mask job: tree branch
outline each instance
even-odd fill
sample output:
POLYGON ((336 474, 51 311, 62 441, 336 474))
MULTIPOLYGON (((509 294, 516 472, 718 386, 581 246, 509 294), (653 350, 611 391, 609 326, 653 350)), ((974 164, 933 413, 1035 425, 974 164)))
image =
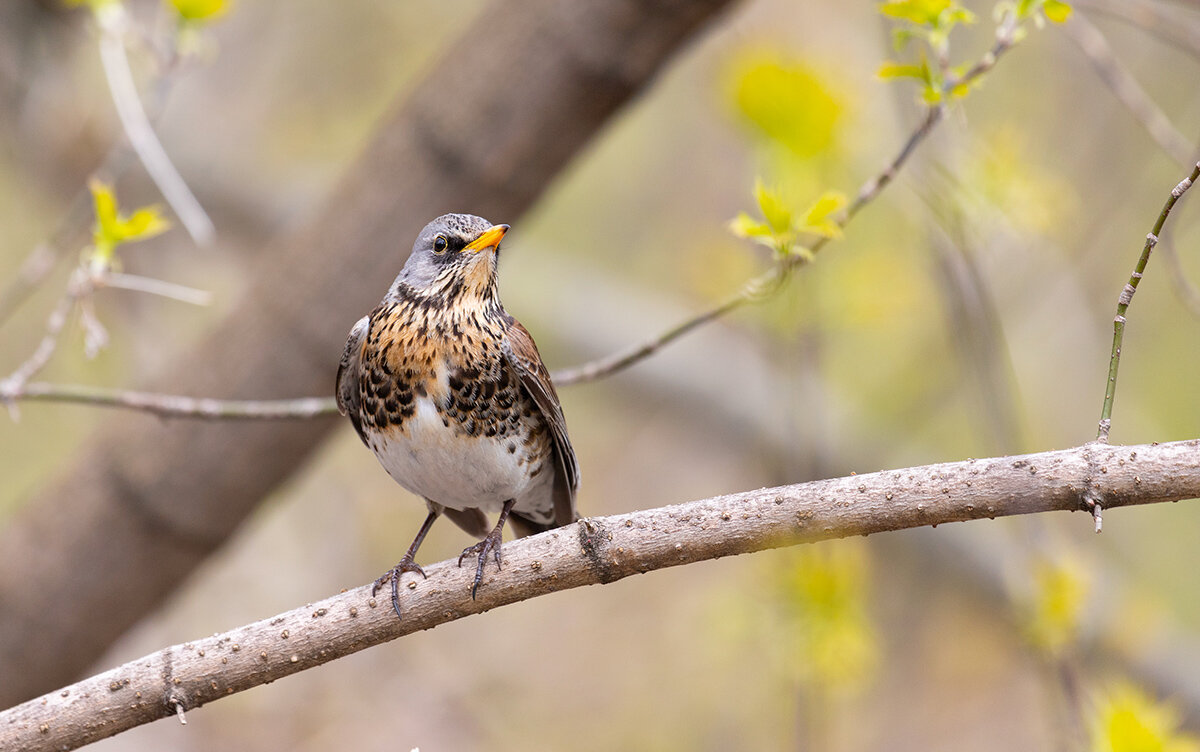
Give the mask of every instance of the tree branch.
MULTIPOLYGON (((830 237, 820 237, 810 246, 808 255, 792 255, 785 258, 765 273, 750 280, 736 293, 720 303, 675 325, 659 334, 616 354, 553 374, 556 384, 563 385, 592 381, 612 375, 654 354, 667 345, 697 328, 736 310, 749 303, 765 299, 782 287, 794 270, 806 263, 829 242, 830 237)), ((918 147, 929 135, 945 114, 945 103, 928 106, 920 123, 910 134, 894 158, 879 172, 863 184, 854 200, 836 224, 844 229, 858 212, 877 197, 903 167, 918 147)), ((993 46, 970 68, 961 76, 947 80, 942 90, 944 100, 959 88, 973 84, 994 68, 998 60, 1017 43, 1017 22, 1010 12, 998 26, 993 46)))
POLYGON ((788 545, 976 519, 1084 508, 1087 497, 1103 498, 1106 508, 1181 500, 1200 496, 1200 440, 1126 447, 1094 443, 1067 450, 930 465, 757 490, 609 517, 592 518, 543 534, 508 543, 503 571, 490 573, 477 601, 467 598, 473 574, 446 561, 426 568, 428 579, 407 580, 399 619, 364 586, 222 634, 176 645, 0 713, 0 747, 34 751, 72 749, 122 731, 257 686, 407 634, 537 596, 586 585, 610 583, 633 574, 788 545))
MULTIPOLYGON (((1098 428, 1097 440, 1103 442, 1107 441, 1111 426, 1111 416, 1126 319, 1125 315, 1140 282, 1154 247, 1159 241, 1159 236, 1174 205, 1200 176, 1200 162, 1196 162, 1189 176, 1180 181, 1172 190, 1161 211, 1151 231, 1146 237, 1143 249, 1133 272, 1120 294, 1113 323, 1114 334, 1101 417, 1098 428)), ((1100 526, 1099 508, 1095 507, 1098 533, 1100 526)))
MULTIPOLYGON (((283 400, 223 400, 74 385, 35 384, 22 389, 23 384, 16 384, 0 393, 0 400, 13 402, 24 400, 63 402, 139 410, 163 416, 217 420, 232 419, 308 419, 336 413, 336 404, 331 398, 317 397, 283 400)), ((808 256, 789 256, 766 272, 746 282, 741 289, 717 305, 690 317, 653 337, 619 352, 578 366, 557 370, 551 376, 559 387, 597 380, 615 374, 654 354, 682 336, 747 304, 768 298, 784 285, 792 272, 807 261, 808 256)), ((837 223, 842 229, 891 182, 944 116, 944 104, 928 106, 922 119, 890 162, 861 186, 854 200, 837 223)), ((998 28, 993 46, 963 76, 946 81, 944 94, 976 81, 992 69, 1000 57, 1016 44, 1015 21, 1010 13, 998 28)), ((831 240, 823 236, 812 244, 809 254, 815 254, 831 240)))
MULTIPOLYGON (((517 221, 565 165, 614 114, 649 83, 732 0, 704 0, 682 4, 616 0, 588 3, 536 0, 518 5, 495 1, 483 7, 445 54, 385 117, 357 160, 320 204, 258 253, 243 296, 205 337, 144 385, 149 393, 245 396, 329 394, 332 364, 353 321, 371 308, 403 260, 398 239, 410 239, 432 217, 454 208, 509 222, 517 221)), ((109 421, 40 492, 19 507, 0 534, 0 707, 21 701, 78 676, 115 638, 152 608, 230 535, 258 503, 293 473, 340 423, 325 418, 285 426, 263 421, 195 426, 184 432, 146 416, 109 421)))

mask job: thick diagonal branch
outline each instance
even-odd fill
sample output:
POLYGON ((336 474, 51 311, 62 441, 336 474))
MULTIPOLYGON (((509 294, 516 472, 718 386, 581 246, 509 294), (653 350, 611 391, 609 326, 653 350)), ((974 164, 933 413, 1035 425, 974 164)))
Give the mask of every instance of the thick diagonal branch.
POLYGON ((212 637, 173 646, 0 713, 0 749, 66 750, 312 667, 404 635, 540 595, 587 585, 610 583, 633 574, 788 545, 975 519, 1083 508, 1085 495, 1098 494, 1109 508, 1200 497, 1200 439, 1166 444, 1120 447, 1094 443, 1068 450, 930 465, 751 491, 611 517, 585 519, 575 524, 505 545, 505 568, 487 578, 476 601, 469 597, 473 571, 445 562, 426 568, 428 579, 412 579, 402 594, 402 620, 365 585, 310 605, 212 637))
MULTIPOLYGON (((447 211, 469 211, 497 221, 514 222, 605 121, 652 79, 693 34, 731 1, 606 0, 584 3, 537 0, 518 4, 498 2, 485 9, 400 107, 385 119, 361 157, 306 223, 265 248, 244 299, 212 333, 146 387, 148 392, 260 398, 330 393, 337 358, 351 324, 374 305, 402 264, 414 236, 429 219, 447 211)), ((113 639, 138 620, 225 539, 268 493, 292 474, 337 424, 330 418, 300 423, 195 424, 184 429, 151 416, 125 416, 108 424, 0 534, 0 708, 75 678, 113 639)))

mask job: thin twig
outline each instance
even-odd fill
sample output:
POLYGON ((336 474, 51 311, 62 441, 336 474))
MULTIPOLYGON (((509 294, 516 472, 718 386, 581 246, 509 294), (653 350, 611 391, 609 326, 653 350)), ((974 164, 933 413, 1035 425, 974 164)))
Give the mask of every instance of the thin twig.
POLYGON ((133 409, 165 417, 180 417, 215 420, 244 419, 264 420, 287 419, 307 419, 336 414, 338 410, 334 398, 306 398, 271 400, 229 400, 200 398, 80 385, 33 382, 23 384, 0 382, 0 402, 34 401, 85 404, 94 406, 133 409))
POLYGON ((148 277, 106 270, 97 282, 98 286, 117 288, 147 293, 199 306, 206 306, 210 304, 213 296, 211 292, 148 277))
POLYGON ((1135 268, 1120 295, 1113 324, 1114 335, 1101 418, 1099 422, 1097 441, 1107 442, 1111 426, 1111 415, 1126 319, 1125 315, 1142 277, 1153 249, 1157 243, 1166 220, 1175 204, 1200 176, 1200 161, 1194 167, 1190 175, 1175 186, 1168 197, 1152 230, 1146 237, 1145 243, 1135 268))
POLYGON ((119 118, 130 142, 151 177, 166 200, 196 243, 202 246, 210 243, 216 233, 212 222, 172 163, 161 143, 156 136, 140 100, 131 72, 122 33, 126 20, 125 12, 117 5, 118 12, 102 12, 97 15, 101 32, 99 45, 102 65, 119 118))
POLYGON ((1064 31, 1076 44, 1087 58, 1101 79, 1166 154, 1180 164, 1192 163, 1195 149, 1190 140, 1178 131, 1165 114, 1117 57, 1103 33, 1082 14, 1074 13, 1062 26, 1064 31))
MULTIPOLYGON (((795 269, 811 260, 812 256, 827 244, 830 238, 822 237, 808 248, 809 255, 788 255, 765 273, 749 281, 736 293, 717 305, 690 318, 643 342, 618 353, 551 374, 556 384, 567 385, 588 382, 612 375, 654 354, 665 346, 702 325, 717 319, 749 303, 764 299, 782 287, 795 269)), ((944 116, 945 104, 936 104, 928 107, 921 122, 908 137, 900 150, 884 169, 863 184, 856 197, 836 224, 843 229, 860 210, 876 198, 891 181, 944 116)), ((943 98, 949 97, 955 90, 973 83, 993 68, 1000 57, 1017 43, 1016 24, 1013 14, 1008 14, 997 29, 995 42, 979 61, 960 77, 948 80, 943 87, 943 98)))
POLYGON ((1094 445, 1053 452, 957 462, 866 474, 747 492, 608 517, 586 518, 569 526, 506 543, 504 569, 490 569, 477 601, 470 598, 472 572, 447 561, 424 568, 428 579, 414 578, 404 584, 399 620, 365 585, 253 624, 166 649, 0 712, 0 749, 68 750, 149 722, 258 686, 399 637, 537 596, 587 585, 611 583, 634 574, 794 544, 984 518, 1077 509, 1095 461, 1108 470, 1098 482, 1115 507, 1200 497, 1200 440, 1128 447, 1094 445))
POLYGON ((76 304, 91 288, 88 277, 81 269, 77 269, 68 282, 66 291, 47 319, 45 333, 31 356, 27 359, 0 383, 0 402, 8 403, 11 407, 13 400, 8 396, 20 392, 26 387, 26 382, 44 368, 57 348, 63 330, 70 315, 76 304))

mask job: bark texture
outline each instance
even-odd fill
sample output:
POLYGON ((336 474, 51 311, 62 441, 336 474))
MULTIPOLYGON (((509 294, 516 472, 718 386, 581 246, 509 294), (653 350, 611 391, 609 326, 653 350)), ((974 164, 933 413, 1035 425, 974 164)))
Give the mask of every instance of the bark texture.
POLYGON ((504 545, 505 566, 499 573, 489 567, 477 601, 470 598, 474 569, 447 561, 425 568, 429 578, 407 577, 401 592, 402 619, 397 619, 385 594, 372 599, 369 584, 232 631, 165 649, 0 713, 0 749, 69 750, 147 722, 174 714, 405 635, 535 596, 586 585, 609 583, 631 575, 694 562, 799 543, 999 516, 1082 509, 1084 498, 1099 499, 1107 508, 1200 497, 1200 439, 1166 444, 1122 447, 1100 444, 1030 455, 971 460, 880 472, 746 492, 616 516, 593 518, 504 545))
MULTIPOLYGON (((499 2, 485 10, 409 98, 382 122, 372 142, 311 220, 266 248, 247 295, 209 337, 148 386, 151 391, 254 399, 330 393, 338 356, 349 326, 376 302, 402 264, 418 230, 432 217, 450 211, 469 211, 499 222, 517 219, 606 120, 641 89, 705 22, 711 20, 731 0, 592 0, 569 3, 535 0, 518 4, 499 2)), ((50 486, 32 499, 0 535, 0 708, 74 679, 119 635, 151 609, 229 535, 264 496, 290 476, 337 423, 331 418, 302 423, 174 424, 149 416, 115 417, 50 486)))

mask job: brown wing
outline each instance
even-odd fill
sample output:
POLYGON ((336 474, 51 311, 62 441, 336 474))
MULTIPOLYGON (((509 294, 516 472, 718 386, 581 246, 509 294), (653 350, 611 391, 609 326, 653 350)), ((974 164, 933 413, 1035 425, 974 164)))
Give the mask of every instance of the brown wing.
POLYGON ((555 520, 558 525, 565 525, 575 521, 575 497, 580 478, 576 457, 569 440, 565 421, 557 395, 549 374, 528 331, 516 319, 511 319, 506 333, 504 353, 508 361, 520 376, 522 385, 537 405, 552 434, 557 462, 554 495, 555 520))
POLYGON ((356 431, 364 443, 368 443, 361 424, 360 411, 361 399, 359 386, 362 348, 369 328, 369 316, 364 316, 352 327, 339 363, 336 379, 336 400, 340 413, 349 417, 356 431))

